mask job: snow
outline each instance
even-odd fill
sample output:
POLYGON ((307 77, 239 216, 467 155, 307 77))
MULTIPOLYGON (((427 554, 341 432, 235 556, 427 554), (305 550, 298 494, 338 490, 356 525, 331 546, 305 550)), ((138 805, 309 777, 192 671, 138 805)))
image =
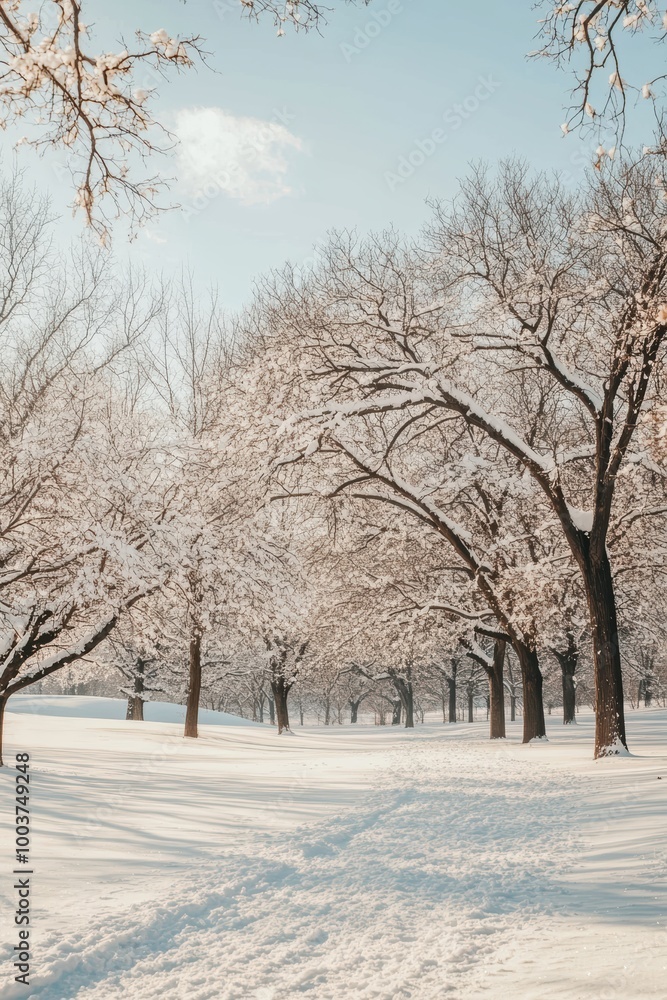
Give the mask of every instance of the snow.
MULTIPOLYGON (((32 714, 93 719, 105 719, 126 720, 127 700, 100 697, 76 696, 15 695, 8 704, 11 712, 23 714, 32 714)), ((144 707, 144 714, 146 722, 173 723, 183 724, 185 719, 185 706, 177 704, 161 702, 145 702, 144 707)), ((225 725, 258 726, 261 724, 230 714, 200 708, 199 719, 204 725, 225 725)))
MULTIPOLYGON (((549 742, 520 745, 520 724, 509 724, 507 741, 486 741, 486 724, 428 724, 411 731, 372 726, 306 728, 279 740, 270 726, 204 724, 200 741, 185 741, 175 723, 83 717, 88 699, 47 699, 42 714, 7 713, 8 760, 18 750, 30 749, 32 772, 35 976, 31 990, 6 984, 2 999, 107 1000, 125 995, 133 1000, 274 1000, 307 996, 317 1000, 428 1000, 512 997, 516 1000, 598 1000, 617 997, 664 998, 667 894, 664 881, 667 779, 665 710, 629 713, 630 756, 591 761, 593 716, 581 714, 574 728, 549 719, 549 742)), ((3 857, 11 857, 13 769, 0 773, 3 857)), ((0 940, 5 961, 13 944, 11 927, 4 926, 0 940)), ((4 915, 12 888, 7 876, 0 885, 4 915)))
POLYGON ((586 533, 591 533, 593 526, 593 512, 580 509, 567 504, 568 511, 573 524, 579 530, 586 533))

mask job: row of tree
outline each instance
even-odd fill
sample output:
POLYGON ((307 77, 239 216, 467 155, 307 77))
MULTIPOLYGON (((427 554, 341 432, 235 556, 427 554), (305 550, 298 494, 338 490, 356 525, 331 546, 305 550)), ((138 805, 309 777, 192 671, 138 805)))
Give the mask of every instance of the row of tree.
POLYGON ((632 690, 651 700, 664 639, 666 487, 664 347, 667 330, 667 182, 659 161, 643 157, 638 163, 617 161, 576 193, 516 162, 472 173, 451 205, 436 204, 421 239, 409 243, 392 231, 365 238, 335 232, 312 267, 269 275, 244 313, 226 318, 214 298, 202 306, 187 276, 172 290, 117 271, 108 255, 82 242, 66 261, 51 248, 49 211, 14 177, 0 190, 1 481, 0 492, 0 718, 10 696, 88 656, 126 670, 133 697, 161 691, 188 661, 186 736, 196 736, 199 701, 212 675, 270 691, 280 732, 289 727, 288 697, 300 677, 326 698, 348 673, 359 686, 389 686, 411 726, 416 688, 429 673, 451 687, 453 661, 473 664, 488 685, 492 737, 503 736, 508 649, 518 665, 524 741, 545 736, 543 667, 552 658, 560 665, 565 721, 573 721, 577 670, 590 656, 597 756, 626 748, 623 672, 632 671, 632 690))

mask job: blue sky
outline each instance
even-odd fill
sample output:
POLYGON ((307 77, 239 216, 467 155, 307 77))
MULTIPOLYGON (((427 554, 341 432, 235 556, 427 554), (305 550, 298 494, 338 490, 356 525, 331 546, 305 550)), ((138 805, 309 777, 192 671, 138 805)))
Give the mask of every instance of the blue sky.
MULTIPOLYGON (((471 160, 494 161, 515 153, 526 157, 537 167, 571 171, 574 183, 582 174, 582 144, 575 135, 563 139, 560 129, 569 80, 549 63, 525 58, 535 44, 536 16, 531 0, 479 0, 474 5, 434 0, 374 0, 370 7, 339 5, 321 32, 278 37, 271 22, 251 23, 237 15, 238 0, 154 0, 87 1, 88 20, 110 48, 122 32, 128 38, 136 27, 149 31, 164 27, 170 34, 199 32, 206 40, 211 66, 162 83, 158 100, 160 118, 180 133, 184 142, 178 155, 154 164, 167 176, 178 176, 171 195, 185 207, 161 216, 129 249, 120 231, 115 238, 115 250, 168 275, 187 265, 199 282, 218 285, 223 303, 234 309, 248 296, 254 276, 289 259, 298 262, 309 256, 312 247, 332 227, 380 228, 392 224, 409 233, 416 232, 427 215, 426 198, 451 196, 471 160)), ((53 177, 51 153, 36 166, 34 153, 22 148, 20 157, 41 185, 51 188, 57 209, 63 212, 62 234, 73 231, 66 206, 69 194, 53 177)))

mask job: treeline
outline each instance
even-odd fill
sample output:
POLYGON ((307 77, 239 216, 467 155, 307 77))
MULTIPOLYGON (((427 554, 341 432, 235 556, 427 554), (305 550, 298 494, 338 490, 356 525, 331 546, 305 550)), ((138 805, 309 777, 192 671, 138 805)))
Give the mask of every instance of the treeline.
POLYGON ((638 164, 612 163, 576 193, 516 162, 472 172, 452 204, 436 204, 421 238, 410 243, 392 230, 367 237, 335 232, 309 269, 288 266, 262 280, 247 310, 229 318, 214 296, 204 302, 188 279, 168 288, 120 271, 108 254, 82 242, 66 260, 52 249, 49 211, 14 177, 0 191, 0 302, 2 443, 0 513, 0 714, 11 696, 87 658, 121 681, 131 704, 186 696, 186 736, 196 737, 199 705, 209 699, 259 717, 271 700, 279 732, 310 704, 331 721, 347 706, 386 705, 410 726, 428 706, 439 705, 448 719, 459 703, 488 697, 492 738, 504 736, 506 706, 521 709, 524 741, 545 736, 545 702, 573 722, 577 694, 595 707, 597 756, 626 748, 624 682, 633 702, 661 697, 664 670, 666 478, 665 337, 667 330, 667 187, 659 161, 646 158, 638 164))

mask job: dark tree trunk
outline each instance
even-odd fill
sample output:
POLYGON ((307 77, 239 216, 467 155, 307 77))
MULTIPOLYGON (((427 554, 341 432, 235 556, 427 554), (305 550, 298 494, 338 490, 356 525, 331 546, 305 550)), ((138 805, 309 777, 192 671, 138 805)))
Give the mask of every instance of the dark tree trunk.
POLYGON ((127 712, 126 719, 130 721, 144 721, 144 702, 141 697, 133 696, 129 696, 128 701, 127 712))
POLYGON ((456 665, 452 665, 452 674, 447 679, 449 699, 448 718, 449 723, 456 723, 457 719, 456 707, 457 699, 457 684, 456 679, 457 669, 456 665))
POLYGON ((329 727, 330 721, 331 707, 329 698, 328 697, 325 699, 324 706, 325 711, 324 720, 324 725, 329 727))
MULTIPOLYGON (((411 680, 405 680, 401 677, 394 677, 393 682, 399 696, 398 705, 398 716, 395 724, 400 724, 401 718, 401 709, 403 709, 405 714, 405 728, 414 728, 414 697, 413 686, 411 680)), ((396 712, 396 702, 394 702, 395 710, 396 712)))
POLYGON ((543 680, 536 651, 518 639, 514 644, 521 670, 523 690, 523 742, 527 743, 536 738, 542 738, 546 736, 542 691, 543 680))
POLYGON ((469 688, 468 693, 468 723, 472 723, 474 720, 474 696, 473 692, 469 688))
POLYGON ((184 737, 198 738, 198 720, 201 686, 201 635, 196 631, 191 637, 189 649, 189 680, 187 694, 185 725, 184 737))
POLYGON ((575 674, 578 663, 579 651, 573 633, 568 630, 567 637, 567 648, 561 651, 553 649, 554 654, 560 665, 562 676, 563 714, 563 721, 565 725, 576 723, 575 715, 576 695, 575 674))
POLYGON ((516 703, 517 699, 515 694, 511 694, 510 699, 510 721, 516 721, 516 703))
POLYGON ((144 721, 144 710, 143 712, 144 701, 141 696, 144 691, 144 671, 145 665, 143 660, 137 659, 135 669, 133 685, 134 689, 133 694, 128 697, 126 720, 131 721, 144 721))
POLYGON ((576 691, 574 673, 574 668, 571 672, 563 669, 562 674, 563 708, 563 723, 567 725, 576 723, 575 713, 576 701, 576 691))
POLYGON ((358 700, 350 700, 350 722, 355 725, 358 721, 358 712, 360 701, 358 700))
POLYGON ((270 725, 275 725, 275 704, 273 698, 270 697, 267 699, 269 708, 269 719, 270 725))
POLYGON ((303 727, 304 725, 304 711, 302 706, 299 707, 300 722, 300 726, 303 727))
POLYGON ((495 640, 494 644, 493 665, 488 673, 489 683, 489 707, 490 729, 490 739, 496 739, 505 738, 506 734, 505 721, 504 687, 504 666, 506 643, 501 640, 495 640))
POLYGON ((400 698, 396 698, 392 703, 392 725, 400 725, 401 721, 402 713, 402 703, 400 698))
POLYGON ((3 758, 4 744, 4 723, 5 711, 8 698, 6 695, 0 695, 0 766, 3 766, 4 762, 3 758))
POLYGON ((405 728, 414 728, 414 699, 412 685, 406 685, 403 708, 405 709, 405 728))
POLYGON ((589 551, 589 557, 584 566, 587 595, 592 631, 595 691, 595 711, 596 719, 595 742, 595 758, 618 753, 619 745, 627 749, 627 744, 624 713, 623 686, 614 589, 611 568, 605 548, 603 544, 597 558, 589 551))
POLYGON ((284 731, 290 731, 287 700, 290 687, 283 676, 279 676, 271 680, 271 685, 277 718, 278 730, 279 735, 284 731))

